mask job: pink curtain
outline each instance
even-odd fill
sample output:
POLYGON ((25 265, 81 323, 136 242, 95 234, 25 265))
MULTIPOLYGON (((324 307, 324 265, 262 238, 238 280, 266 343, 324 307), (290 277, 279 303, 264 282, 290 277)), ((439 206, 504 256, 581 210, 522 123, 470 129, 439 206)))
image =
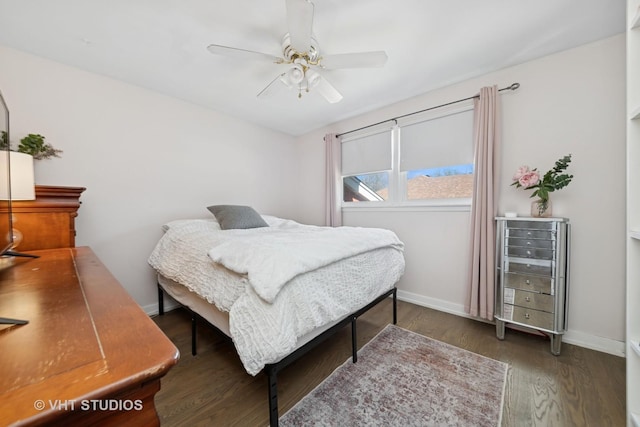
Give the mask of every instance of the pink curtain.
POLYGON ((470 288, 465 308, 470 315, 493 321, 495 299, 494 285, 495 273, 495 218, 497 211, 497 193, 499 144, 500 140, 499 100, 497 86, 481 88, 479 97, 474 100, 474 185, 471 212, 471 241, 470 288))
POLYGON ((340 190, 339 185, 341 185, 341 151, 340 140, 335 134, 331 133, 324 136, 325 147, 326 177, 325 187, 326 199, 325 225, 336 227, 342 225, 342 217, 340 205, 340 190))

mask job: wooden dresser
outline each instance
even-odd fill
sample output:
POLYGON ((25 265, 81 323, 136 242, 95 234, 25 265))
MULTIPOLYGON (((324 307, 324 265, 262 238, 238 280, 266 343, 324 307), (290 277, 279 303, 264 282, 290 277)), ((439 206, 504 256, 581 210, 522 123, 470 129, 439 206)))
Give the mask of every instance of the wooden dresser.
POLYGON ((14 266, 0 272, 0 316, 29 320, 28 325, 1 327, 0 332, 0 425, 101 425, 118 426, 125 425, 158 426, 159 422, 153 399, 160 386, 160 380, 179 359, 178 350, 128 294, 88 247, 31 251, 41 257, 34 259, 17 259, 14 266))
POLYGON ((75 247, 75 219, 81 203, 79 199, 85 187, 44 186, 37 184, 35 188, 36 200, 30 201, 12 201, 12 207, 14 222, 14 228, 20 231, 23 235, 23 240, 15 250, 22 251, 70 247, 75 247))
POLYGON ((27 325, 0 325, 0 425, 25 426, 49 425, 60 426, 120 426, 124 425, 155 426, 160 425, 153 398, 160 387, 160 380, 179 359, 179 351, 157 326, 143 311, 88 247, 75 248, 75 218, 80 205, 79 196, 85 189, 81 187, 36 186, 36 201, 13 202, 15 225, 23 234, 25 239, 16 250, 40 256, 37 259, 16 257, 13 266, 0 271, 0 317, 29 320, 27 325))

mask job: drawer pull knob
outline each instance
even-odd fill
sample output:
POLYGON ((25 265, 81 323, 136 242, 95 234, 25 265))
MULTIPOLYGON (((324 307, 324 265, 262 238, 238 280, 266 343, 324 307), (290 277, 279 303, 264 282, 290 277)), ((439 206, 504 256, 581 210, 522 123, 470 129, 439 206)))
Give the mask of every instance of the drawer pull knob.
POLYGON ((529 296, 527 296, 526 298, 525 296, 525 301, 528 302, 530 302, 531 301, 529 296))
POLYGON ((530 284, 530 280, 528 278, 525 282, 526 284, 530 284))
POLYGON ((526 242, 527 245, 531 245, 531 242, 529 241, 526 242))
POLYGON ((529 313, 525 313, 525 316, 523 316, 527 319, 530 319, 530 314, 529 313))
POLYGON ((527 235, 530 236, 533 234, 531 232, 527 232, 527 235))
POLYGON ((526 251, 527 255, 531 255, 531 251, 528 250, 526 251))

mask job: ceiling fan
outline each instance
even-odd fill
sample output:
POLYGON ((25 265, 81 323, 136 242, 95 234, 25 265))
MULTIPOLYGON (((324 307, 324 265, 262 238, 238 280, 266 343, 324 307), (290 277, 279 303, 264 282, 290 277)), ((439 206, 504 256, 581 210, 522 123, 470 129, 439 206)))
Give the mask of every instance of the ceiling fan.
POLYGON ((333 103, 339 102, 343 98, 336 88, 325 79, 319 72, 324 69, 362 68, 383 66, 387 60, 387 54, 383 51, 362 52, 327 55, 321 55, 318 44, 313 34, 313 26, 314 4, 308 0, 286 0, 288 33, 283 36, 281 57, 265 53, 214 44, 209 45, 207 49, 213 54, 223 55, 243 59, 251 59, 272 62, 270 63, 290 65, 289 69, 275 77, 257 96, 265 97, 271 94, 279 87, 285 86, 298 92, 298 98, 302 97, 303 92, 308 92, 312 89, 317 90, 328 102, 333 103))

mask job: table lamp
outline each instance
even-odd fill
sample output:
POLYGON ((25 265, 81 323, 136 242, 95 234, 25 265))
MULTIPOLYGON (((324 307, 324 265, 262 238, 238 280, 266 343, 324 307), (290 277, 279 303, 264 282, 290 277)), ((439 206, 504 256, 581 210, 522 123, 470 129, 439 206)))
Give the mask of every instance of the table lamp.
MULTIPOLYGON (((10 154, 10 180, 11 186, 9 195, 0 192, 0 199, 4 200, 11 199, 12 201, 27 200, 35 200, 35 191, 34 174, 33 157, 27 154, 13 151, 10 154)), ((13 238, 13 245, 12 249, 14 249, 19 245, 23 238, 22 233, 14 227, 12 230, 13 238)), ((16 221, 14 216, 11 222, 15 225, 16 221)))
MULTIPOLYGON (((1 170, 10 170, 10 189, 8 185, 0 185, 0 200, 35 200, 35 194, 33 157, 27 154, 16 152, 9 152, 9 165, 7 165, 7 157, 0 156, 1 170)), ((4 255, 14 256, 39 257, 35 255, 23 254, 13 251, 19 244, 22 240, 22 233, 14 227, 8 232, 12 233, 12 245, 9 250, 5 251, 4 255)), ((28 323, 28 320, 13 319, 0 317, 0 324, 19 325, 28 323)), ((15 224, 15 219, 12 218, 11 224, 15 224)))

